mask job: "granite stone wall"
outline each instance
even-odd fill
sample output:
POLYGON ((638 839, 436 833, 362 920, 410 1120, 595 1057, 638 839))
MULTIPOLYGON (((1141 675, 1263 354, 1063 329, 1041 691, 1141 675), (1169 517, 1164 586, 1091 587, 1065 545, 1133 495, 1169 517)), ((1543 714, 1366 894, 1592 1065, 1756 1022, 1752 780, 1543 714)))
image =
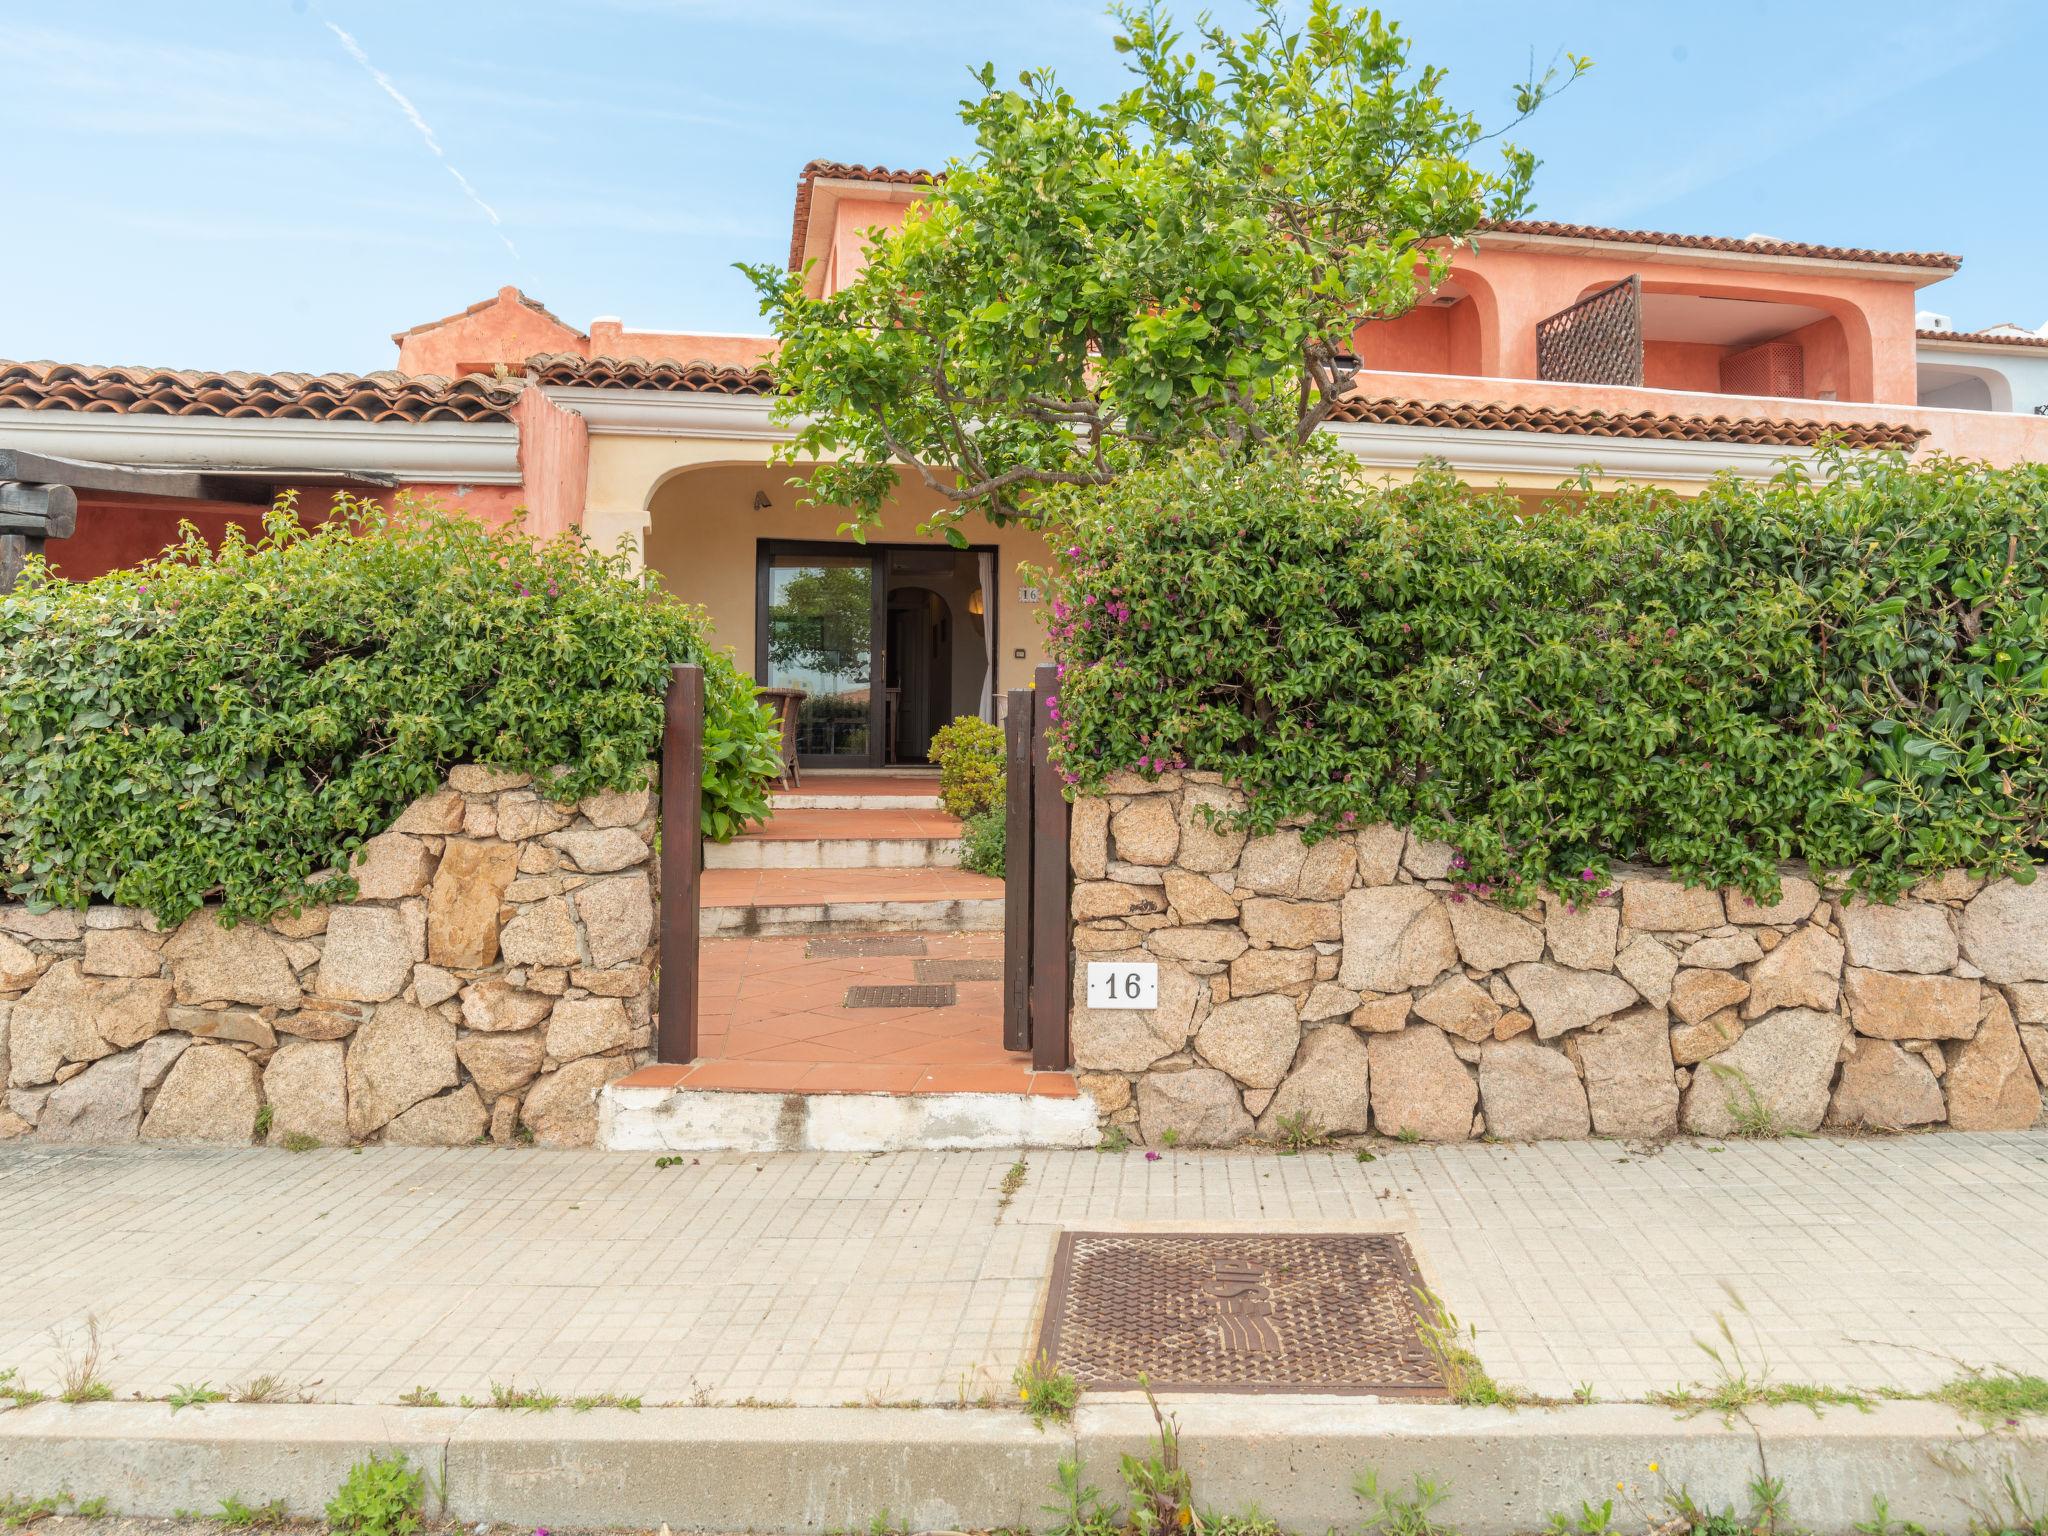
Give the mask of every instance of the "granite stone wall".
POLYGON ((655 914, 652 792, 604 793, 564 807, 537 795, 529 778, 466 765, 363 846, 354 869, 359 899, 226 929, 208 907, 168 931, 143 912, 111 906, 41 913, 0 903, 0 1137, 59 1142, 363 1143, 588 1145, 594 1136, 598 1089, 648 1059, 655 914))
POLYGON ((1782 899, 1763 907, 1736 891, 1686 888, 1655 869, 1619 869, 1607 884, 1512 911, 1472 893, 1452 848, 1382 825, 1308 844, 1293 830, 1258 838, 1218 829, 1206 813, 1241 809, 1239 794, 1211 774, 1187 773, 1149 781, 1126 773, 1073 806, 1075 991, 1072 1036, 1076 1072, 1106 1118, 1153 1144, 1229 1145, 1248 1140, 1368 1133, 1429 1140, 1764 1135, 1823 1129, 2022 1129, 2039 1121, 2048 1066, 2048 880, 1985 882, 1958 871, 1921 882, 1896 905, 1851 902, 1803 869, 1786 869, 1782 899), (1085 1007, 1086 962, 1120 957, 1159 962, 1159 1007, 1139 1012, 1085 1007))

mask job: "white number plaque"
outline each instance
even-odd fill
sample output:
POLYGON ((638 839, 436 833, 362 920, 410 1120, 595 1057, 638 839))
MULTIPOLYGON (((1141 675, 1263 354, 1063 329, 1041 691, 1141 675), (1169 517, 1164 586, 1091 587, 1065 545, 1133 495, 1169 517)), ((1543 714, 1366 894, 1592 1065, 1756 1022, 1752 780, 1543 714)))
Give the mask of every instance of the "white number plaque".
POLYGON ((1155 1009, 1158 1005, 1158 967, 1156 962, 1092 961, 1087 964, 1087 1003, 1089 1007, 1101 1009, 1155 1009))

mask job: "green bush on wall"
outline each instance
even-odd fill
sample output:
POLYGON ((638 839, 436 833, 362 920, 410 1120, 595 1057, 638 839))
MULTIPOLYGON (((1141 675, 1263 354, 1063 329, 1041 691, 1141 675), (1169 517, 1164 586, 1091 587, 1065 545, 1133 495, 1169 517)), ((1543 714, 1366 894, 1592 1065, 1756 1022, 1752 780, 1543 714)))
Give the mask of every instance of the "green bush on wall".
MULTIPOLYGON (((659 747, 669 668, 694 660, 707 672, 704 833, 723 840, 766 813, 766 781, 777 769, 774 719, 725 655, 706 646, 702 611, 678 604, 575 537, 544 543, 403 497, 392 513, 340 494, 328 521, 306 527, 288 497, 267 515, 257 541, 232 530, 216 552, 188 527, 183 543, 143 566, 72 584, 34 566, 0 606, 0 885, 11 898, 74 907, 98 899, 147 908, 168 923, 215 899, 231 920, 252 920, 312 900, 311 876, 346 865, 352 851, 463 761, 535 774, 537 791, 564 803, 601 789, 638 787, 659 747)), ((353 895, 351 881, 320 885, 323 900, 353 895)))
POLYGON ((1194 454, 1099 492, 1061 497, 1066 530, 1052 636, 1060 663, 1058 759, 1073 783, 1095 785, 1112 769, 1206 768, 1246 786, 1252 831, 1306 817, 1311 835, 1391 820, 1458 847, 1461 878, 1485 894, 1598 888, 1612 859, 1670 865, 1683 879, 1774 893, 1780 860, 1853 871, 1857 888, 1890 895, 1920 873, 1953 866, 2024 873, 2042 851, 2048 775, 2048 468, 1832 455, 1763 483, 1722 478, 1695 499, 1644 489, 1576 498, 1530 516, 1508 495, 1474 494, 1438 468, 1401 487, 1371 486, 1333 453, 1230 465, 1194 454))

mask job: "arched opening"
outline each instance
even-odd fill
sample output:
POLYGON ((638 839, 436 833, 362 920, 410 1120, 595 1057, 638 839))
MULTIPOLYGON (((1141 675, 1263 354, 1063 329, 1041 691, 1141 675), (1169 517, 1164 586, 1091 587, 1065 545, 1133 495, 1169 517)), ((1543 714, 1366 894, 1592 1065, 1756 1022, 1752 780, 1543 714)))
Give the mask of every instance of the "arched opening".
POLYGON ((1996 369, 1945 362, 1922 361, 1917 368, 1917 403, 1922 406, 1958 410, 2010 412, 2013 408, 2013 393, 2010 379, 1996 369))
MULTIPOLYGON (((1641 314, 1645 387, 1700 393, 1825 400, 1870 400, 1871 364, 1867 321, 1858 309, 1827 297, 1643 280, 1641 314)), ((1598 290, 1591 284, 1580 297, 1598 290)))
POLYGON ((1491 285, 1472 271, 1454 268, 1441 285, 1419 297, 1415 307, 1394 319, 1366 322, 1355 329, 1352 343, 1362 366, 1367 370, 1465 376, 1488 376, 1498 371, 1496 305, 1491 285))

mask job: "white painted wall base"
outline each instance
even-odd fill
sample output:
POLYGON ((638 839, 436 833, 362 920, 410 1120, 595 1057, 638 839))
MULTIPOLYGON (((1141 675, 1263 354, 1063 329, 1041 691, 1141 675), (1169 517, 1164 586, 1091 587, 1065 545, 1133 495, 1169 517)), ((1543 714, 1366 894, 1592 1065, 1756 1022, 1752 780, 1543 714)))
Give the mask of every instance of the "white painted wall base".
POLYGON ((865 1094, 799 1094, 611 1086, 600 1094, 597 1147, 615 1151, 881 1151, 1092 1147, 1099 1137, 1093 1099, 986 1093, 911 1095, 865 1094))

